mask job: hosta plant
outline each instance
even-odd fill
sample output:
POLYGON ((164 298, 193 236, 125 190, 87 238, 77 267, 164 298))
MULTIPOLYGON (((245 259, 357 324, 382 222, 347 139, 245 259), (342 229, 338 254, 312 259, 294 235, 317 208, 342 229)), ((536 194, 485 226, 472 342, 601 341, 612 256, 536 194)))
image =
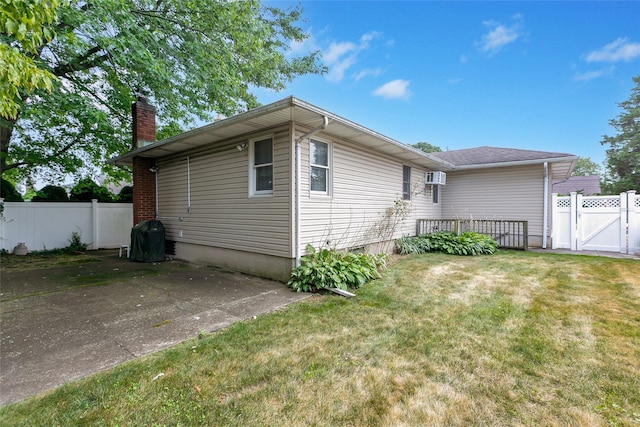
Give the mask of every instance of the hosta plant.
POLYGON ((397 249, 400 254, 418 254, 437 251, 457 255, 468 255, 493 254, 498 248, 498 243, 489 236, 473 232, 465 232, 460 235, 451 232, 442 231, 413 237, 404 237, 396 240, 396 245, 397 249))
POLYGON ((369 281, 380 277, 378 269, 385 267, 386 256, 382 254, 377 255, 371 254, 362 254, 338 251, 334 248, 327 248, 317 249, 308 244, 307 249, 308 254, 302 257, 300 265, 292 270, 288 285, 295 291, 311 292, 326 288, 336 288, 344 290, 350 290, 357 289, 369 281))

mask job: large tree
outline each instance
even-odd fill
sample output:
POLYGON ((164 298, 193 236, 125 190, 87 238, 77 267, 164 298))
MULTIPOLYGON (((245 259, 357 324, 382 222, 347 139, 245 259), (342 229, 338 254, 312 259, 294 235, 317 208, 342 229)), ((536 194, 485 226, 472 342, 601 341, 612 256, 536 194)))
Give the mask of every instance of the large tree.
POLYGON ((413 147, 421 150, 427 153, 437 152, 441 152, 443 150, 438 146, 436 146, 427 142, 417 142, 419 143, 412 144, 413 147))
MULTIPOLYGON (((324 73, 317 51, 298 57, 291 54, 291 44, 305 39, 306 35, 297 24, 301 14, 300 8, 282 9, 262 6, 258 0, 228 1, 202 0, 80 0, 60 3, 52 30, 48 30, 34 49, 28 51, 15 34, 5 28, 0 43, 31 58, 38 68, 53 75, 53 90, 15 85, 16 114, 2 112, 0 119, 0 166, 3 176, 21 177, 36 174, 82 174, 98 166, 114 177, 121 177, 126 173, 104 164, 107 158, 127 151, 130 147, 130 107, 137 94, 145 95, 157 108, 159 121, 167 128, 179 129, 190 126, 198 120, 211 120, 214 114, 230 115, 259 105, 251 89, 258 87, 280 90, 295 77, 308 73, 324 73)), ((20 19, 32 22, 39 18, 28 14, 47 2, 35 1, 20 19)))
POLYGON ((607 174, 604 189, 607 193, 614 194, 629 190, 635 190, 640 192, 640 75, 633 78, 635 85, 629 99, 619 104, 623 111, 614 119, 608 123, 618 132, 615 136, 603 136, 601 144, 610 146, 606 150, 606 164, 607 174))
POLYGON ((589 157, 582 157, 578 159, 575 169, 574 167, 572 174, 574 176, 592 176, 601 174, 601 169, 600 165, 595 162, 589 157))

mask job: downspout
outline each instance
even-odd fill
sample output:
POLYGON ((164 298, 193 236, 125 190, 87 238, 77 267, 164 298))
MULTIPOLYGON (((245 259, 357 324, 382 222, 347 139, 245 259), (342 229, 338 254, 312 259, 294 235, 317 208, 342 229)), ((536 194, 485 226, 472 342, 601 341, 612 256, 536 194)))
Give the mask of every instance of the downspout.
POLYGON ((190 214, 191 212, 191 184, 190 163, 190 159, 191 158, 187 157, 187 207, 187 213, 190 214))
POLYGON ((323 121, 321 125, 304 134, 296 140, 295 159, 295 250, 296 266, 300 266, 301 250, 301 220, 300 216, 301 208, 301 145, 302 140, 310 137, 320 131, 326 129, 329 122, 328 116, 323 116, 323 121))
POLYGON ((158 219, 159 215, 159 211, 158 190, 158 169, 157 162, 156 160, 155 166, 148 170, 154 174, 155 184, 155 208, 154 219, 158 219))
POLYGON ((548 212, 549 182, 549 169, 548 162, 544 162, 544 179, 543 214, 543 231, 542 248, 545 249, 547 248, 548 222, 548 212))

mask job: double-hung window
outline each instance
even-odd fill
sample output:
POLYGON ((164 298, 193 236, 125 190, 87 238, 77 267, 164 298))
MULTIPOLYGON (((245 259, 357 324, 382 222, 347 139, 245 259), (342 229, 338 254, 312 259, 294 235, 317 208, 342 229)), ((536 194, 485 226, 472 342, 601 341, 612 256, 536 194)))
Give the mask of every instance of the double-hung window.
POLYGON ((411 167, 404 165, 403 166, 403 200, 411 200, 411 167))
POLYGON ((273 193, 273 141, 272 137, 251 140, 250 149, 250 195, 269 195, 273 193))
POLYGON ((329 194, 330 186, 330 161, 329 144, 327 143, 315 140, 311 140, 309 144, 310 168, 310 191, 320 193, 329 194))

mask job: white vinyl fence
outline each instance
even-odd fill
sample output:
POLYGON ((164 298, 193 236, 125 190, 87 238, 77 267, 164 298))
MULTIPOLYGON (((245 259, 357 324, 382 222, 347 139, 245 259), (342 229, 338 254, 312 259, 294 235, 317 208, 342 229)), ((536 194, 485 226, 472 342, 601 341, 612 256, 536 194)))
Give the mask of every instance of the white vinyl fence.
POLYGON ((630 254, 640 253, 640 196, 634 191, 628 191, 619 195, 605 196, 583 196, 574 192, 567 196, 552 195, 552 248, 565 248, 578 251, 583 250, 609 251, 630 254))
POLYGON ((117 248, 122 244, 129 243, 131 230, 133 223, 133 211, 131 203, 99 203, 95 200, 91 202, 4 202, 4 211, 0 220, 0 248, 12 253, 18 243, 25 243, 29 251, 38 251, 68 247, 73 231, 80 234, 82 242, 88 244, 88 249, 117 248))

